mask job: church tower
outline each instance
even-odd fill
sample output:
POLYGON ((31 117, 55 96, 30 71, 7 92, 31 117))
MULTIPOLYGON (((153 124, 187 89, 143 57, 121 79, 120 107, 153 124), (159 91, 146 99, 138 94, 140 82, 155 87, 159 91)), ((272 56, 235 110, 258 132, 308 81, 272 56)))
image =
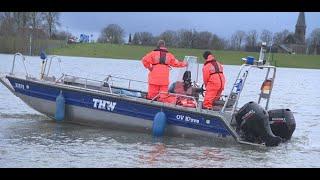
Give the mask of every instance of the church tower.
POLYGON ((305 16, 304 12, 300 12, 298 18, 297 23, 295 27, 295 37, 299 40, 298 44, 304 44, 306 43, 305 39, 306 29, 305 16))

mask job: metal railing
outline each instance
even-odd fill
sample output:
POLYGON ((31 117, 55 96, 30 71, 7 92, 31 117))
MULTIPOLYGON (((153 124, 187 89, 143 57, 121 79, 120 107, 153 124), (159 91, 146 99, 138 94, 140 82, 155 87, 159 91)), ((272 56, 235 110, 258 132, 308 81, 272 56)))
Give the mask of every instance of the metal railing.
POLYGON ((10 75, 14 75, 13 71, 14 72, 16 58, 17 56, 22 57, 22 60, 24 68, 26 73, 26 77, 29 77, 29 75, 25 62, 26 61, 24 56, 20 53, 15 53, 14 56, 11 70, 10 75))
MULTIPOLYGON (((51 56, 50 55, 50 60, 48 68, 46 75, 47 76, 48 76, 51 68, 52 61, 54 58, 58 60, 59 67, 61 75, 62 74, 63 74, 61 63, 61 58, 55 55, 51 56)), ((46 70, 46 64, 45 66, 45 70, 46 70)), ((45 73, 45 71, 43 72, 45 73)))
MULTIPOLYGON (((269 75, 270 69, 274 69, 273 74, 273 78, 271 86, 270 94, 267 100, 267 102, 265 108, 267 111, 269 102, 271 95, 271 93, 275 76, 276 71, 276 67, 275 66, 267 65, 253 65, 243 64, 240 68, 240 70, 234 83, 229 95, 228 95, 227 99, 224 104, 223 109, 222 107, 221 112, 225 112, 228 103, 231 99, 230 97, 235 94, 237 95, 234 105, 232 107, 232 114, 233 114, 237 107, 240 96, 245 84, 247 78, 249 73, 250 69, 255 68, 263 69, 268 68, 267 73, 265 77, 265 81, 267 79, 269 75), (240 90, 237 90, 238 87, 237 86, 239 82, 238 82, 241 78, 242 82, 240 90), (243 77, 239 78, 241 74, 242 76, 243 77), (247 68, 246 70, 245 68, 246 66, 247 68), (245 70, 243 73, 244 68, 245 70)), ((258 101, 259 104, 261 99, 261 94, 258 101)))
MULTIPOLYGON (((102 81, 93 79, 80 77, 66 74, 63 74, 62 78, 59 78, 64 80, 62 81, 66 81, 66 78, 70 77, 76 79, 80 80, 84 80, 84 88, 87 88, 88 86, 88 82, 92 82, 99 83, 101 85, 102 85, 106 82, 104 81, 102 81)), ((109 89, 110 93, 112 93, 112 89, 110 84, 108 83, 107 82, 109 89)), ((73 82, 76 83, 78 82, 73 82)))
POLYGON ((130 78, 125 78, 117 76, 108 75, 104 80, 104 81, 112 84, 112 86, 114 81, 115 83, 115 80, 123 80, 128 81, 128 86, 125 88, 130 89, 131 89, 131 84, 132 82, 136 82, 144 84, 148 84, 148 82, 138 80, 128 79, 130 78))
MULTIPOLYGON (((272 77, 270 90, 269 94, 266 99, 267 99, 266 106, 265 104, 265 109, 268 110, 269 104, 270 99, 273 88, 275 78, 276 74, 276 67, 271 66, 266 68, 268 68, 265 78, 264 82, 265 81, 269 78, 270 70, 271 69, 273 69, 273 72, 272 77)), ((258 103, 259 104, 260 104, 262 97, 263 99, 262 95, 262 91, 259 96, 258 103)))
MULTIPOLYGON (((74 79, 83 80, 84 88, 88 88, 89 82, 97 83, 99 86, 103 85, 107 85, 110 93, 113 93, 112 89, 113 83, 115 80, 116 79, 127 80, 128 82, 128 86, 126 87, 120 87, 118 88, 123 88, 136 91, 139 91, 135 89, 131 89, 131 83, 133 82, 146 83, 147 85, 147 82, 136 80, 125 78, 109 75, 102 81, 101 80, 97 80, 88 78, 81 77, 65 74, 63 74, 57 81, 58 83, 58 81, 63 79, 63 81, 67 82, 66 79, 67 78, 69 77, 74 79)), ((76 81, 73 83, 82 83, 80 82, 76 82, 76 81)))

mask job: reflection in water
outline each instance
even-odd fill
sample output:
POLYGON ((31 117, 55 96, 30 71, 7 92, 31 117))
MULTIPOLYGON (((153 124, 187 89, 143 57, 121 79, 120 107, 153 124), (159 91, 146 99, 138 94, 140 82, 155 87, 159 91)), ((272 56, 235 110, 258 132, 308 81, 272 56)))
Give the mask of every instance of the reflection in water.
MULTIPOLYGON (((189 139, 170 137, 165 137, 161 139, 153 139, 151 135, 112 130, 64 123, 57 123, 34 111, 7 90, 4 86, 0 85, 0 114, 0 167, 320 167, 320 135, 319 130, 320 124, 316 122, 320 119, 320 95, 318 91, 320 87, 319 81, 320 71, 315 70, 280 68, 277 71, 277 78, 275 82, 270 105, 270 109, 287 108, 292 110, 296 119, 297 127, 290 141, 273 148, 263 148, 239 145, 234 142, 219 141, 211 139, 189 139)), ((64 71, 74 75, 86 76, 94 79, 101 80, 106 76, 96 76, 110 74, 131 77, 145 81, 147 80, 147 71, 142 67, 140 62, 133 61, 90 59, 92 58, 63 57, 64 71)), ((260 69, 248 77, 240 105, 252 100, 257 100, 261 83, 255 83, 265 76, 260 76, 260 69)), ((230 92, 230 87, 239 69, 239 66, 225 66, 226 77, 228 82, 225 93, 230 92)), ((10 69, 12 56, 0 55, 0 61, 9 59, 8 63, 1 62, 0 71, 4 72, 10 69)), ((39 71, 39 57, 33 57, 29 71, 37 76, 39 71)), ((171 81, 177 79, 178 71, 171 71, 171 81)), ((203 76, 200 71, 199 77, 203 76)))
POLYGON ((156 144, 153 146, 153 150, 149 152, 147 156, 140 155, 139 158, 145 160, 146 162, 151 164, 155 162, 153 161, 158 161, 158 158, 166 152, 166 149, 165 144, 161 143, 157 144, 156 144))
POLYGON ((203 156, 201 156, 197 159, 201 160, 208 159, 212 159, 218 161, 220 161, 226 159, 223 154, 222 154, 220 149, 212 148, 208 149, 205 149, 203 152, 203 156))

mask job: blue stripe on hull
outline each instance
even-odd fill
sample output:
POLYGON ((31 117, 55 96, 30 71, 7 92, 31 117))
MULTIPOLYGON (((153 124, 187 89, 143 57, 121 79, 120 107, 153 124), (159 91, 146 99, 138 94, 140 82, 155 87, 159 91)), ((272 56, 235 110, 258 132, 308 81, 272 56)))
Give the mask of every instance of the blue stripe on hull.
POLYGON ((54 101, 59 94, 61 89, 63 91, 63 95, 66 101, 66 104, 94 109, 97 109, 103 111, 108 111, 108 109, 98 109, 100 103, 96 103, 96 107, 93 99, 104 100, 102 101, 112 102, 116 103, 114 109, 109 109, 109 112, 115 113, 128 116, 149 120, 153 120, 156 113, 162 110, 167 116, 168 123, 174 125, 186 127, 210 132, 215 133, 224 137, 230 135, 230 133, 225 126, 220 118, 221 117, 214 117, 206 115, 202 115, 186 111, 180 111, 169 108, 161 107, 150 105, 145 104, 137 102, 133 102, 113 97, 106 96, 93 94, 75 90, 58 88, 54 86, 46 85, 25 80, 8 77, 11 84, 14 88, 16 92, 29 96, 35 97, 52 101, 54 101), (207 120, 211 120, 210 121, 209 125, 207 120))

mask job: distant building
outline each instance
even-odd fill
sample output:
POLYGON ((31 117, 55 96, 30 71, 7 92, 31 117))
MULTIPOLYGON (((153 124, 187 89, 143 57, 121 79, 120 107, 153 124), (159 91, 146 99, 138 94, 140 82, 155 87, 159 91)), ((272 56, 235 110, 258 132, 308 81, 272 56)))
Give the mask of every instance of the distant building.
POLYGON ((280 45, 279 52, 291 53, 302 54, 306 54, 307 46, 305 37, 306 33, 305 13, 300 11, 298 18, 295 28, 295 32, 294 34, 290 34, 284 39, 283 44, 280 45))
POLYGON ((81 34, 80 35, 79 42, 82 43, 89 43, 89 35, 81 34))

